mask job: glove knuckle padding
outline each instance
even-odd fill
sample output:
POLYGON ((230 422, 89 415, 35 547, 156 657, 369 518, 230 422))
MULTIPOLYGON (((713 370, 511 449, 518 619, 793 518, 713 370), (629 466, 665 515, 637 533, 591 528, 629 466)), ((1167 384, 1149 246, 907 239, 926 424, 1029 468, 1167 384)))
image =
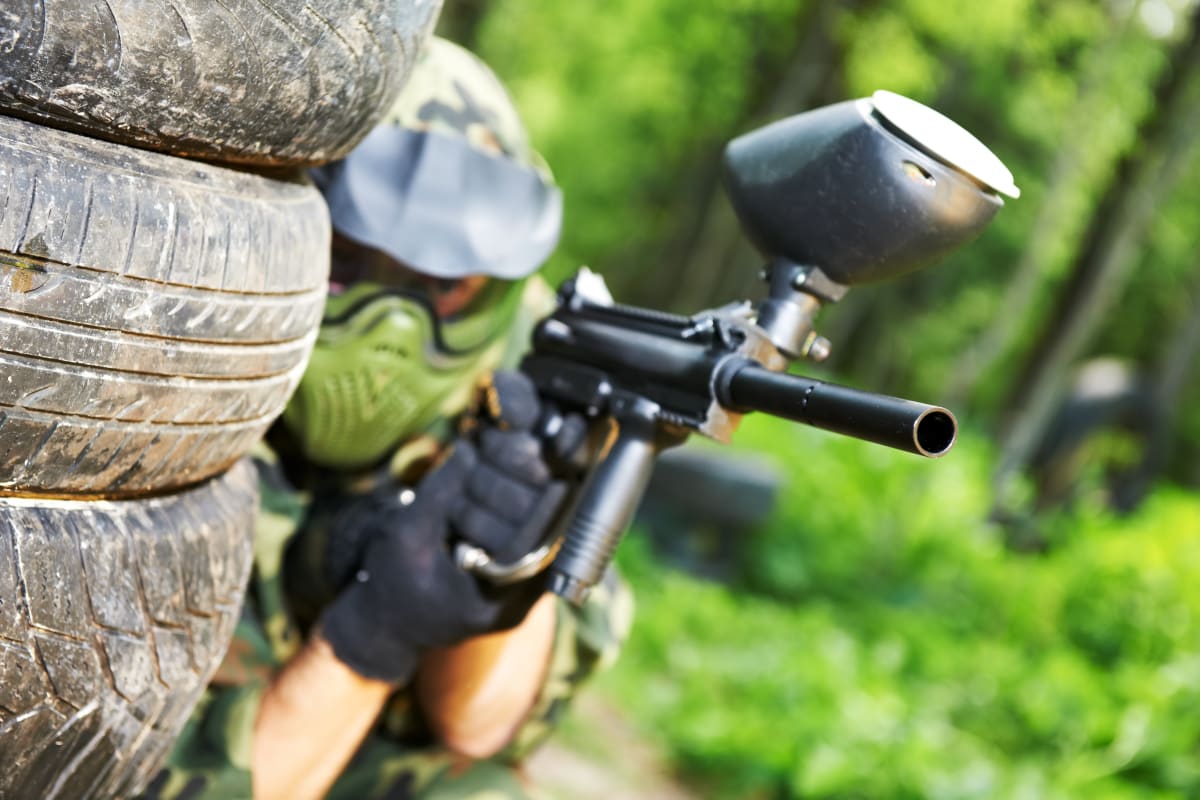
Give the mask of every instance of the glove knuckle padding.
POLYGON ((502 371, 495 373, 492 377, 493 406, 491 410, 499 422, 517 430, 531 430, 536 423, 541 412, 541 404, 536 388, 531 380, 521 372, 502 371))
POLYGON ((425 477, 417 489, 417 500, 423 504, 442 505, 448 504, 463 491, 466 482, 479 462, 479 456, 472 444, 465 440, 459 440, 454 446, 447 458, 425 477))
POLYGON ((568 487, 563 483, 555 481, 531 499, 531 503, 518 521, 500 516, 491 509, 477 505, 470 505, 461 509, 454 517, 455 530, 463 539, 487 550, 492 557, 503 563, 510 563, 523 557, 542 544, 568 492, 568 487))
POLYGON ((541 491, 489 465, 481 464, 473 472, 467 482, 466 489, 472 504, 487 508, 499 517, 514 523, 522 521, 536 503, 541 491))
POLYGON ((468 505, 454 516, 454 528, 461 538, 488 551, 492 555, 503 560, 510 550, 509 546, 515 532, 515 525, 508 520, 499 517, 492 511, 479 505, 468 505))
POLYGON ((561 461, 570 461, 577 452, 585 445, 589 431, 589 424, 581 415, 572 413, 564 416, 560 429, 549 444, 550 451, 561 461))
POLYGON ((542 455, 541 443, 537 437, 526 431, 503 430, 488 428, 481 432, 479 438, 479 450, 483 460, 516 479, 535 486, 547 483, 551 478, 549 468, 542 455))
POLYGON ((521 535, 517 537, 523 540, 536 534, 537 538, 534 543, 544 539, 546 534, 555 520, 569 492, 569 486, 565 482, 555 481, 546 487, 539 498, 538 502, 526 517, 521 535))

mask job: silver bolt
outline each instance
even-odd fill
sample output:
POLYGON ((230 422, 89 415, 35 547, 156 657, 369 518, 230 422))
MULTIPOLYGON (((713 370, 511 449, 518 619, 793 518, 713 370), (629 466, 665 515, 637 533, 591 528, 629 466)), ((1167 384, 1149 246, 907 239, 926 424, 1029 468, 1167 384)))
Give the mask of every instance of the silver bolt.
POLYGON ((415 500, 416 496, 415 491, 410 488, 405 488, 398 493, 398 502, 403 506, 410 506, 415 500))
POLYGON ((793 278, 791 283, 793 288, 799 290, 803 288, 807 282, 808 273, 804 272, 798 272, 793 278))
POLYGON ((815 362, 821 362, 827 359, 831 354, 832 344, 826 337, 818 336, 812 340, 807 349, 806 357, 815 362))

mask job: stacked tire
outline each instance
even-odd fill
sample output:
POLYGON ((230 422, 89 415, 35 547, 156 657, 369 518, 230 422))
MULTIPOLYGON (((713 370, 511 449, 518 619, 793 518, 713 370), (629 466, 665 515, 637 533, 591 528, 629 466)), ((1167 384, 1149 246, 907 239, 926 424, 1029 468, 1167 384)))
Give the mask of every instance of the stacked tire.
POLYGON ((0 9, 0 765, 0 797, 111 797, 136 795, 158 768, 229 644, 249 573, 257 502, 257 472, 244 457, 281 411, 304 369, 320 319, 328 270, 329 228, 325 205, 300 170, 343 155, 367 133, 399 89, 437 14, 440 0, 223 0, 108 0, 40 0, 0 9))

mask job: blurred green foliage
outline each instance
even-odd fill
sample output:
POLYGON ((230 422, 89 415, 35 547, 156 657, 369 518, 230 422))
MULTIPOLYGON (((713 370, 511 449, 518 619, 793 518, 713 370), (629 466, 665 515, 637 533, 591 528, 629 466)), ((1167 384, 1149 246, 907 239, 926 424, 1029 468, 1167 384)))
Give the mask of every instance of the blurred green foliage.
MULTIPOLYGON (((761 123, 774 93, 786 97, 797 74, 819 73, 820 87, 798 98, 790 112, 887 88, 936 106, 980 137, 1007 162, 1024 194, 1005 208, 982 238, 933 268, 885 285, 860 288, 825 313, 825 325, 838 333, 833 358, 837 371, 875 389, 908 396, 938 396, 999 318, 1012 320, 994 364, 968 386, 963 401, 989 429, 997 425, 1012 383, 1047 318, 1120 156, 1137 149, 1137 128, 1154 110, 1153 88, 1186 21, 1186 0, 995 0, 984 4, 962 0, 730 0, 698 6, 686 0, 616 0, 602 4, 515 0, 491 0, 471 42, 507 80, 537 142, 554 168, 567 196, 565 238, 547 273, 558 280, 584 262, 604 272, 620 300, 673 308, 680 284, 693 278, 687 245, 717 191, 713 169, 724 141, 761 123), (1030 290, 1014 298, 1005 294, 1026 268, 1030 290), (674 280, 646 279, 665 270, 674 280)), ((1162 198, 1131 285, 1085 353, 1119 355, 1154 370, 1164 347, 1196 304, 1193 232, 1200 224, 1200 164, 1193 158, 1177 189, 1162 198)), ((1180 404, 1177 452, 1194 461, 1200 450, 1200 383, 1193 380, 1180 404)), ((752 259, 704 266, 752 274, 758 268, 752 259)), ((1176 474, 1200 480, 1196 470, 1180 459, 1176 474)), ((697 275, 697 285, 729 285, 697 275)), ((713 295, 712 305, 736 298, 713 295)))
POLYGON ((960 443, 950 460, 934 463, 758 417, 745 424, 740 446, 793 453, 778 515, 748 543, 741 580, 731 587, 700 581, 659 565, 635 532, 618 556, 639 597, 635 630, 618 669, 604 679, 604 687, 647 733, 667 741, 684 777, 708 797, 1048 798, 1190 797, 1200 794, 1200 588, 1200 498, 1163 489, 1132 518, 1118 519, 1088 502, 1042 521, 1056 547, 1037 559, 1007 551, 984 519, 988 445, 976 437, 960 443))
POLYGON ((538 144, 553 167, 567 199, 564 238, 549 273, 560 278, 584 263, 602 267, 617 279, 645 268, 645 250, 671 222, 664 212, 692 149, 716 131, 723 131, 747 113, 755 74, 785 54, 795 40, 790 30, 804 8, 798 0, 736 0, 708 5, 701 14, 691 0, 612 0, 603 4, 555 3, 542 0, 500 0, 481 25, 479 50, 506 80, 538 144))
MULTIPOLYGON (((935 463, 767 420, 749 420, 737 446, 775 454, 789 475, 778 515, 747 542, 738 580, 730 587, 696 581, 659 565, 636 535, 618 553, 638 592, 640 609, 631 646, 604 685, 627 712, 671 749, 681 773, 708 797, 1035 798, 1196 797, 1200 791, 1200 503, 1179 485, 1200 485, 1200 385, 1194 376, 1174 401, 1172 478, 1132 517, 1117 519, 1104 510, 1095 470, 1084 472, 1076 506, 1033 521, 1046 553, 1014 554, 988 520, 997 431, 1012 389, 1077 260, 1082 242, 1124 156, 1144 154, 1138 131, 1157 111, 1154 92, 1195 3, 1190 0, 759 0, 612 0, 606 3, 492 0, 473 28, 473 45, 504 76, 567 195, 565 239, 548 273, 559 279, 584 262, 604 272, 620 300, 679 309, 680 283, 730 286, 695 269, 756 270, 754 259, 696 262, 692 241, 718 199, 714 168, 722 143, 770 117, 889 88, 935 106, 976 134, 1007 162, 1022 190, 979 240, 938 266, 885 285, 858 288, 821 319, 834 341, 833 377, 873 390, 940 401, 990 341, 996 348, 977 377, 956 388, 968 431, 948 459, 935 463), (820 76, 815 88, 790 83, 807 74, 820 76)), ((1164 187, 1129 281, 1080 356, 1122 356, 1152 376, 1200 302, 1195 232, 1200 229, 1200 160, 1192 157, 1171 189, 1164 187)))

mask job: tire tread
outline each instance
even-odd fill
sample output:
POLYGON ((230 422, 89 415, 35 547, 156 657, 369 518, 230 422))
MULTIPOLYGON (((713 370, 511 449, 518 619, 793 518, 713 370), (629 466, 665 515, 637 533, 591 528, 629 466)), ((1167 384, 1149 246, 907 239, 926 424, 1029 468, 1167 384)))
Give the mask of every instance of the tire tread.
POLYGON ((238 0, 139 3, 128 0, 107 0, 105 16, 89 13, 96 5, 84 0, 40 0, 37 15, 29 9, 0 14, 0 39, 13 42, 0 69, 0 109, 6 114, 124 144, 205 159, 263 165, 310 165, 342 157, 369 131, 399 91, 437 14, 441 0, 307 0, 303 3, 238 0))
POLYGON ((251 533, 257 506, 256 470, 244 461, 223 476, 178 494, 142 500, 78 502, 0 498, 0 761, 0 797, 105 797, 134 795, 155 771, 222 657, 237 618, 252 559, 251 533))
POLYGON ((182 486, 216 473, 240 457, 281 411, 303 371, 319 325, 328 268, 329 222, 321 195, 307 182, 274 179, 122 147, 0 116, 0 410, 0 491, 40 494, 81 493, 127 496, 182 486))

